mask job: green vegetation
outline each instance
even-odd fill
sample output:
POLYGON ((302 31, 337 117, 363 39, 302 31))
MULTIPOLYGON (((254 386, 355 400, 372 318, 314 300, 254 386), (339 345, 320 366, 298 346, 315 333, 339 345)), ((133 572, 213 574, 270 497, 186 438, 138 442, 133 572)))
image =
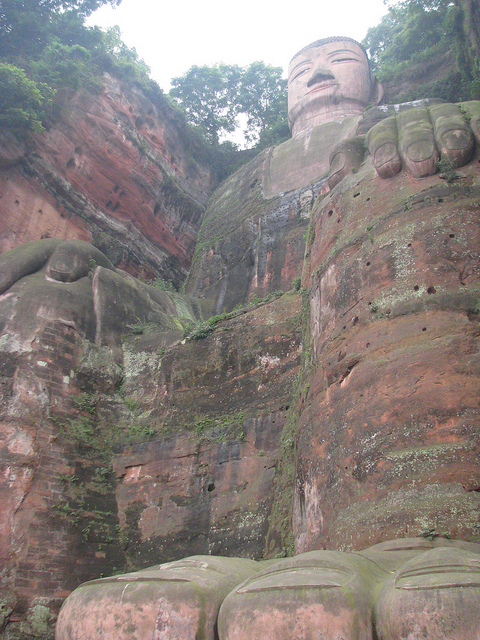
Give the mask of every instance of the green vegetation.
POLYGON ((32 56, 43 49, 51 33, 51 24, 65 16, 74 16, 83 20, 101 6, 107 4, 118 6, 122 0, 2 0, 0 8, 0 57, 14 56, 19 54, 32 56))
POLYGON ((437 61, 439 56, 450 51, 454 55, 456 67, 448 76, 409 90, 400 97, 398 101, 405 101, 428 97, 433 97, 455 102, 460 100, 480 97, 480 69, 479 30, 480 8, 467 0, 399 0, 389 2, 389 11, 377 26, 370 28, 363 43, 370 56, 372 66, 380 80, 389 81, 402 76, 407 70, 413 78, 417 66, 425 63, 437 61))
POLYGON ((308 324, 311 292, 310 288, 301 288, 302 306, 300 314, 300 322, 303 335, 303 349, 301 366, 294 387, 285 425, 282 431, 278 452, 277 469, 274 481, 274 498, 271 512, 269 518, 269 528, 266 539, 264 554, 265 558, 293 556, 295 551, 292 527, 292 518, 295 483, 296 457, 297 434, 300 415, 300 404, 306 400, 310 390, 309 378, 314 366, 311 339, 308 329, 308 324))
POLYGON ((62 484, 62 499, 54 505, 53 518, 77 532, 84 543, 94 543, 100 547, 106 545, 119 544, 115 513, 111 508, 114 504, 114 492, 111 469, 106 467, 96 468, 78 463, 75 474, 59 474, 56 479, 62 484))
POLYGON ((154 278, 154 279, 146 281, 146 284, 153 287, 163 291, 167 291, 174 292, 175 288, 172 282, 159 277, 154 278))
POLYGON ((148 327, 148 323, 141 321, 137 318, 137 322, 136 323, 128 324, 126 325, 127 333, 130 335, 142 335, 148 327))
POLYGON ((224 415, 216 418, 208 417, 197 418, 193 425, 193 430, 201 440, 209 442, 221 442, 227 439, 243 440, 244 436, 243 431, 243 422, 245 418, 244 412, 238 412, 237 414, 229 415, 224 415))
MULTIPOLYGON (((281 77, 281 70, 257 61, 244 69, 236 66, 201 67, 197 76, 190 70, 188 80, 190 97, 175 95, 182 101, 182 108, 170 100, 150 77, 149 68, 138 56, 135 50, 127 47, 122 41, 117 27, 106 30, 86 26, 85 19, 96 9, 105 4, 117 5, 121 0, 2 0, 0 6, 0 126, 8 128, 16 135, 25 136, 31 131, 38 132, 49 126, 58 114, 54 96, 58 89, 84 90, 94 93, 102 92, 104 72, 140 88, 158 109, 169 115, 190 156, 186 161, 207 163, 220 182, 252 157, 252 150, 241 151, 230 141, 219 143, 218 132, 234 130, 238 113, 247 114, 246 136, 251 144, 256 143, 256 149, 272 144, 289 135, 286 119, 286 82, 281 77), (196 101, 196 108, 188 108, 189 101, 196 101), (193 126, 189 126, 185 113, 193 126)), ((175 189, 171 190, 165 181, 165 197, 175 199, 175 206, 192 208, 193 202, 175 189)), ((141 149, 143 140, 139 135, 135 141, 141 149)))
POLYGON ((107 72, 131 83, 136 83, 156 105, 165 108, 173 109, 159 87, 150 79, 148 67, 138 57, 134 49, 129 49, 121 40, 118 27, 105 31, 97 27, 86 27, 85 18, 103 4, 119 5, 119 0, 2 0, 0 7, 0 125, 9 127, 16 133, 42 130, 53 116, 51 106, 55 90, 61 87, 67 87, 75 90, 82 89, 97 93, 103 89, 102 74, 107 72))
POLYGON ((287 82, 282 77, 282 69, 268 66, 261 62, 255 62, 244 68, 237 65, 194 66, 182 76, 173 79, 170 95, 178 101, 188 115, 191 122, 202 129, 210 142, 217 146, 222 135, 237 130, 237 116, 242 113, 246 118, 246 126, 243 133, 247 141, 258 148, 279 142, 281 138, 289 137, 287 118, 287 82))
POLYGON ((205 320, 201 320, 194 325, 188 323, 184 330, 184 337, 193 340, 197 340, 204 339, 213 332, 217 325, 219 323, 225 320, 228 320, 238 315, 240 309, 258 305, 265 304, 283 295, 283 291, 279 290, 268 294, 262 298, 255 294, 252 297, 252 298, 247 305, 240 305, 230 312, 225 312, 212 316, 205 320))
POLYGON ((82 393, 72 396, 72 401, 79 409, 88 413, 91 415, 95 414, 98 397, 96 393, 92 394, 90 393, 82 392, 82 393))
POLYGON ((438 169, 440 173, 441 177, 443 177, 448 184, 453 184, 458 177, 454 163, 446 156, 442 155, 438 162, 438 169))
POLYGON ((54 92, 50 87, 43 83, 38 83, 28 78, 24 70, 9 64, 0 63, 0 126, 9 129, 18 135, 23 135, 28 131, 38 132, 44 129, 42 122, 46 120, 47 112, 51 109, 54 92))

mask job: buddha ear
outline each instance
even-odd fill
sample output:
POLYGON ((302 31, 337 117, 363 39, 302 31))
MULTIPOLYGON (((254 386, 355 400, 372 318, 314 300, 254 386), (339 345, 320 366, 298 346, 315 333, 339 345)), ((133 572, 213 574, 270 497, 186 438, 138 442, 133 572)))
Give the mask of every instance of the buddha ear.
POLYGON ((376 76, 372 75, 371 78, 372 93, 371 94, 371 101, 372 105, 377 106, 382 102, 384 95, 384 90, 382 84, 377 80, 376 76))

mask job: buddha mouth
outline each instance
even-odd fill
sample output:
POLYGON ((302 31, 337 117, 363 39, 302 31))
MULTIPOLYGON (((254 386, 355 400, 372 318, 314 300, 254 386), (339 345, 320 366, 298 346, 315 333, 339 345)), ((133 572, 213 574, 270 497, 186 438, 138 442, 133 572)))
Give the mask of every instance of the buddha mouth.
POLYGON ((340 84, 333 78, 330 77, 317 81, 308 92, 307 95, 322 91, 331 87, 335 87, 340 84))
POLYGON ((480 586, 480 562, 478 566, 462 564, 448 564, 415 569, 400 573, 395 580, 395 587, 398 589, 411 590, 423 590, 444 588, 467 587, 465 586, 476 587, 480 586))

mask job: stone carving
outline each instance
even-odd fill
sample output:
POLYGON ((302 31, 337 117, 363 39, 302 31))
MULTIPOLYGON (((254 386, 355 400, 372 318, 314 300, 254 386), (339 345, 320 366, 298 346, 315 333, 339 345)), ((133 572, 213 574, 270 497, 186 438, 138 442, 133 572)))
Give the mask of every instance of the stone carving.
MULTIPOLYGON (((459 263, 466 257, 473 262, 478 244, 473 213, 470 227, 462 229, 462 246, 450 249, 456 234, 446 227, 444 199, 464 196, 435 190, 423 199, 437 198, 425 215, 411 211, 418 188, 408 175, 392 195, 382 178, 394 177, 404 166, 414 178, 434 175, 440 153, 458 168, 468 162, 480 137, 480 102, 458 106, 430 103, 372 108, 361 118, 361 106, 380 97, 380 88, 369 76, 363 51, 349 39, 340 38, 316 43, 293 58, 300 87, 292 97, 293 139, 256 161, 266 194, 306 186, 298 196, 304 218, 319 189, 308 186, 319 177, 332 190, 313 213, 310 253, 311 323, 314 356, 323 359, 302 392, 303 413, 300 417, 296 454, 294 534, 297 551, 342 544, 344 548, 359 548, 377 540, 404 534, 407 520, 400 507, 419 495, 418 489, 400 484, 405 476, 422 479, 420 472, 435 470, 436 493, 425 492, 418 513, 440 512, 438 497, 445 474, 452 476, 453 456, 462 468, 455 479, 458 493, 470 486, 469 519, 477 518, 477 484, 465 461, 477 460, 475 416, 476 381, 474 356, 477 333, 463 327, 478 316, 476 290, 472 285, 469 301, 466 289, 477 267, 459 263), (462 378, 455 378, 437 356, 434 365, 443 371, 441 395, 448 400, 449 380, 457 397, 444 409, 435 394, 428 404, 424 390, 415 383, 416 406, 392 374, 419 367, 420 348, 412 348, 411 358, 384 362, 389 336, 424 336, 436 320, 434 310, 457 312, 464 303, 462 332, 471 337, 471 345, 437 342, 438 349, 462 361, 462 378), (422 413, 426 432, 432 415, 446 422, 444 440, 453 446, 425 453, 434 461, 412 473, 411 459, 417 465, 418 424, 410 453, 411 434, 404 428, 404 416, 412 410, 412 422, 422 413), (357 379, 375 396, 376 414, 361 420, 354 415, 357 379), (392 399, 379 400, 374 386, 380 378, 406 402, 395 401, 396 416, 391 416, 392 399), (332 526, 332 513, 351 516, 345 529, 352 538, 339 543, 342 523, 332 526), (310 98, 320 108, 317 122, 305 97, 316 82, 319 86, 310 98), (438 251, 439 220, 443 216, 445 231, 444 254, 438 251), (370 449, 359 450, 359 424, 365 431, 370 449), (457 422, 461 392, 468 424, 457 422), (372 453, 374 428, 385 438, 372 453), (434 307, 435 288, 427 278, 445 290, 434 307), (384 299, 389 284, 403 295, 384 299), (373 159, 360 168, 365 158, 365 141, 373 159), (382 356, 381 369, 377 365, 368 351, 382 356), (346 81, 355 77, 355 86, 349 94, 346 81), (322 70, 328 63, 344 71, 322 70), (414 240, 406 239, 406 220, 414 240), (376 513, 359 514, 363 505, 376 513), (456 442, 457 433, 465 437, 465 443, 456 442), (432 258, 423 268, 420 257, 432 258), (444 268, 459 264, 459 272, 444 268), (468 374, 473 386, 463 384, 468 374), (403 456, 404 468, 396 463, 403 456), (339 50, 346 58, 335 58, 339 50)), ((423 540, 387 543, 353 554, 334 551, 314 551, 278 562, 257 563, 246 560, 193 558, 124 576, 87 583, 68 598, 58 624, 58 640, 103 637, 214 638, 217 621, 221 640, 270 633, 276 637, 336 637, 386 640, 409 637, 474 640, 479 610, 479 546, 465 543, 423 540)), ((114 269, 105 257, 86 243, 45 240, 7 253, 0 259, 0 292, 3 296, 0 328, 15 329, 21 338, 32 338, 44 320, 58 319, 98 345, 116 346, 125 324, 152 321, 179 338, 174 296, 152 290, 114 269)), ((225 246, 245 245, 249 261, 249 220, 245 219, 241 237, 229 230, 225 246)), ((454 516, 462 523, 466 501, 450 490, 447 506, 459 502, 454 516)), ((246 168, 241 183, 254 195, 261 189, 246 168)), ((472 200, 478 193, 473 162, 466 170, 472 200)), ((259 196, 259 229, 266 227, 265 204, 259 196)), ((245 202, 230 191, 230 203, 245 202)), ((420 364, 431 373, 432 359, 420 364)), ((291 211, 286 206, 280 213, 287 219, 291 211)), ((464 207, 476 212, 474 201, 464 207)))
POLYGON ((177 315, 174 296, 147 286, 122 271, 115 269, 109 260, 98 250, 88 243, 78 240, 64 241, 53 238, 27 243, 0 256, 0 293, 2 300, 0 315, 0 329, 9 328, 24 338, 32 338, 44 322, 61 319, 64 323, 76 329, 80 335, 97 344, 115 347, 120 343, 122 332, 129 323, 154 322, 166 332, 172 332, 173 339, 181 336, 181 325, 173 319, 177 315))
POLYGON ((382 543, 357 553, 334 551, 313 551, 283 560, 257 562, 241 559, 198 556, 133 573, 86 583, 70 595, 63 606, 57 625, 57 640, 129 639, 138 638, 194 640, 200 638, 215 640, 217 627, 219 640, 241 640, 249 638, 341 638, 345 640, 394 640, 411 637, 435 638, 439 640, 474 640, 478 638, 478 621, 480 613, 480 545, 442 539, 414 538, 382 543))
POLYGON ((383 178, 391 177, 399 172, 403 164, 414 177, 418 178, 435 174, 438 169, 439 156, 444 156, 457 168, 469 163, 474 150, 475 140, 480 144, 480 101, 471 101, 462 105, 462 110, 458 105, 440 103, 430 105, 426 103, 410 109, 398 105, 394 110, 394 114, 376 125, 368 132, 367 142, 373 162, 379 176, 383 178), (464 112, 470 119, 470 127, 464 116, 464 112))
POLYGON ((63 606, 57 626, 56 640, 92 640, 97 638, 127 640, 150 638, 154 640, 179 638, 183 640, 201 638, 213 640, 219 608, 226 595, 237 585, 259 570, 259 565, 254 560, 206 556, 196 556, 161 565, 138 572, 86 583, 72 593, 63 606))
POLYGON ((383 89, 375 77, 371 77, 367 58, 365 52, 357 42, 349 38, 336 37, 320 40, 309 45, 297 53, 290 62, 288 74, 288 111, 289 123, 293 138, 297 137, 315 126, 352 116, 361 116, 368 104, 378 104, 383 96, 383 89))
POLYGON ((368 134, 367 143, 375 167, 380 177, 387 178, 399 172, 403 165, 415 178, 436 174, 439 155, 444 155, 459 168, 470 161, 474 147, 474 136, 480 141, 480 103, 470 102, 465 104, 462 111, 459 106, 425 101, 373 109, 364 117, 366 106, 379 104, 383 96, 383 89, 374 76, 370 75, 368 62, 365 52, 357 42, 348 38, 329 38, 312 43, 294 56, 289 66, 288 89, 288 112, 292 139, 271 150, 265 165, 264 182, 265 195, 270 196, 305 186, 328 172, 330 189, 334 187, 345 175, 358 168, 365 158, 364 139, 350 140, 361 133, 365 133, 374 125, 368 134), (471 119, 468 125, 463 112, 471 119))
POLYGON ((336 144, 355 134, 359 119, 368 104, 379 104, 383 94, 382 86, 370 74, 368 60, 362 47, 355 41, 349 38, 338 37, 320 40, 309 45, 295 55, 289 65, 288 86, 288 111, 289 123, 293 138, 271 150, 265 165, 264 178, 264 193, 268 197, 287 191, 303 187, 313 182, 328 171, 331 151, 336 144))

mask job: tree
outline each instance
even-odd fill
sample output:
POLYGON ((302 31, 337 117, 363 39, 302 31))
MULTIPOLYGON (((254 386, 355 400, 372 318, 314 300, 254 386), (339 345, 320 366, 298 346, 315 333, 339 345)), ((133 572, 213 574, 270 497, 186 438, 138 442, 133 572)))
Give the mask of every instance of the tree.
POLYGON ((78 45, 67 46, 53 39, 45 48, 39 60, 32 62, 29 66, 29 70, 35 79, 54 87, 65 86, 77 90, 84 88, 93 93, 100 93, 103 88, 101 73, 92 60, 92 53, 87 49, 78 45))
POLYGON ((390 0, 389 5, 389 12, 378 25, 368 30, 364 45, 381 80, 391 80, 403 72, 406 68, 419 63, 435 60, 438 55, 450 51, 455 55, 456 67, 448 76, 408 92, 408 100, 420 97, 440 97, 447 100, 460 100, 478 96, 480 92, 480 9, 477 0, 390 0))
POLYGON ((450 4, 449 0, 403 0, 394 4, 390 3, 388 12, 377 26, 370 28, 363 43, 375 68, 382 69, 385 76, 400 63, 409 61, 417 55, 435 46, 442 46, 446 49, 448 45, 445 39, 446 32, 444 22, 450 4))
POLYGON ((50 30, 52 19, 60 14, 71 12, 84 19, 102 5, 109 4, 113 6, 118 6, 122 0, 0 0, 0 58, 7 58, 11 60, 16 56, 20 55, 31 56, 42 50, 46 43, 50 30))
POLYGON ((0 63, 0 126, 9 129, 18 135, 24 136, 27 131, 40 132, 43 128, 42 122, 45 118, 47 110, 51 104, 54 91, 45 84, 35 82, 27 78, 24 70, 11 65, 0 63))
POLYGON ((287 81, 281 78, 282 72, 281 68, 270 67, 261 62, 255 62, 244 69, 236 65, 225 65, 193 67, 181 77, 173 79, 170 94, 174 99, 178 100, 188 115, 191 122, 202 128, 211 142, 217 145, 222 134, 230 133, 239 128, 237 116, 243 113, 246 117, 246 127, 243 133, 248 142, 256 142, 268 138, 267 131, 279 131, 286 122, 287 116, 287 81))
POLYGON ((231 132, 235 129, 238 110, 238 104, 236 100, 241 74, 241 68, 235 65, 221 65, 211 67, 205 66, 194 66, 182 76, 172 79, 172 88, 169 94, 179 101, 192 123, 202 128, 207 137, 213 144, 218 145, 220 134, 231 132))
POLYGON ((258 142, 261 137, 265 138, 267 131, 279 126, 286 123, 287 103, 287 80, 282 78, 282 68, 268 66, 261 62, 252 62, 243 72, 239 89, 239 111, 247 116, 247 127, 244 133, 247 140, 258 142))

